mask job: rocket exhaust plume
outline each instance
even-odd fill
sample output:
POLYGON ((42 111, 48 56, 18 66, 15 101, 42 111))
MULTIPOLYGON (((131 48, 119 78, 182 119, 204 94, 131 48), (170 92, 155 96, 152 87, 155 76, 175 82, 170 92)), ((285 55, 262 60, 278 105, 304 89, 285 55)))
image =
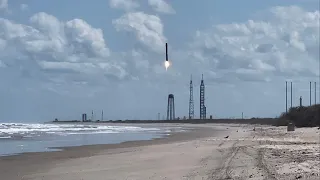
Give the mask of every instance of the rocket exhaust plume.
POLYGON ((166 58, 165 65, 166 71, 170 65, 170 63, 168 59, 168 47, 167 42, 165 46, 166 46, 166 58))

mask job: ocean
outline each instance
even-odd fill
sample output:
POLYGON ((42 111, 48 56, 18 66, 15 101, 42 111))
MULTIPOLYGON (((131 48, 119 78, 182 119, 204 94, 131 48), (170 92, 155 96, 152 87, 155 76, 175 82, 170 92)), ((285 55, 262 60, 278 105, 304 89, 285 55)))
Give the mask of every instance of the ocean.
POLYGON ((118 125, 116 126, 111 125, 95 124, 44 124, 36 123, 32 124, 18 123, 0 123, 0 156, 5 156, 18 154, 26 152, 35 152, 56 151, 60 151, 59 147, 90 145, 101 144, 115 144, 127 141, 144 140, 148 140, 170 134, 172 132, 186 131, 179 127, 171 126, 173 127, 137 126, 118 125))

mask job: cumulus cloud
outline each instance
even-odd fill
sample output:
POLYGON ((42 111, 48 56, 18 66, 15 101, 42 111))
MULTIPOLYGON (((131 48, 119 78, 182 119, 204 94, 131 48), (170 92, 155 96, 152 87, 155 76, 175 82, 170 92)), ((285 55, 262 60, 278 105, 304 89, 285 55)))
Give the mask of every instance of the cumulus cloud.
MULTIPOLYGON (((204 73, 208 82, 229 83, 233 83, 241 81, 256 82, 269 82, 281 78, 287 78, 291 77, 300 78, 315 78, 318 74, 319 44, 319 11, 309 12, 301 8, 294 6, 287 7, 276 7, 269 9, 262 18, 239 23, 223 24, 214 25, 210 28, 197 31, 194 37, 189 43, 189 48, 185 49, 176 48, 169 52, 173 65, 170 70, 168 79, 180 79, 187 80, 191 73, 198 74, 204 73)), ((131 13, 127 13, 118 19, 114 20, 113 23, 117 30, 131 32, 136 36, 137 40, 151 50, 158 53, 163 53, 166 38, 163 34, 163 24, 158 16, 150 15, 140 12, 135 12, 131 13)), ((139 62, 142 59, 151 59, 145 61, 142 66, 136 67, 137 72, 148 67, 149 78, 156 78, 158 74, 162 74, 162 63, 152 64, 155 58, 161 61, 162 57, 143 54, 145 55, 139 59, 129 58, 139 62)))
POLYGON ((117 30, 132 33, 142 45, 148 48, 152 52, 137 49, 126 52, 110 52, 101 29, 95 28, 79 18, 64 22, 51 15, 42 12, 32 16, 28 25, 16 23, 6 19, 0 19, 0 48, 3 53, 0 54, 1 68, 7 67, 13 67, 17 64, 24 69, 25 74, 34 75, 38 73, 53 74, 63 73, 63 77, 76 77, 75 74, 81 74, 77 77, 90 78, 82 74, 88 74, 93 77, 99 76, 118 79, 132 78, 136 80, 145 79, 152 81, 161 79, 161 74, 167 73, 168 79, 187 80, 191 74, 205 74, 206 79, 212 82, 263 81, 269 82, 279 77, 314 77, 318 75, 319 43, 319 11, 309 12, 295 6, 289 7, 273 7, 265 15, 266 19, 249 20, 241 23, 223 24, 215 25, 208 29, 197 31, 193 39, 189 43, 189 48, 184 49, 174 48, 169 50, 173 65, 169 72, 165 72, 162 64, 164 45, 167 40, 163 33, 163 25, 161 20, 158 16, 146 14, 142 12, 129 12, 112 22, 117 30))
POLYGON ((144 45, 150 49, 156 52, 163 52, 164 47, 166 40, 166 38, 163 33, 163 25, 161 20, 158 16, 146 14, 142 12, 133 12, 131 13, 127 13, 115 20, 113 20, 113 23, 115 27, 118 31, 125 31, 134 33, 139 41, 144 45))
POLYGON ((274 77, 278 76, 287 77, 314 77, 318 75, 319 45, 319 19, 320 21, 319 11, 308 12, 294 5, 289 7, 277 7, 271 8, 265 16, 268 20, 248 20, 248 22, 216 25, 209 29, 198 31, 195 36, 194 41, 191 45, 196 50, 191 54, 197 61, 201 61, 201 64, 211 68, 206 70, 208 73, 212 71, 216 72, 212 78, 225 80, 229 79, 268 81, 274 77))
POLYGON ((149 5, 156 11, 159 12, 169 14, 174 14, 175 12, 175 11, 168 3, 163 0, 148 0, 149 5))
MULTIPOLYGON (((295 6, 289 7, 275 7, 270 9, 261 17, 246 21, 227 24, 216 24, 207 29, 201 29, 194 33, 194 37, 178 44, 185 44, 189 46, 180 48, 169 42, 169 57, 172 61, 172 65, 167 72, 163 65, 164 57, 164 45, 167 40, 164 34, 164 26, 159 16, 152 15, 141 12, 127 12, 119 18, 111 22, 118 31, 133 34, 138 42, 146 48, 138 48, 120 51, 110 50, 108 45, 112 41, 105 38, 102 30, 93 26, 81 19, 75 19, 63 21, 42 11, 30 17, 29 21, 22 24, 0 17, 0 79, 1 83, 0 94, 3 103, 1 108, 8 118, 10 109, 23 109, 27 107, 30 117, 34 117, 34 112, 50 110, 43 104, 49 103, 48 107, 56 107, 61 105, 62 110, 49 114, 53 117, 57 114, 69 113, 80 114, 92 108, 98 109, 102 107, 108 108, 110 117, 119 118, 149 118, 153 114, 165 111, 167 93, 174 93, 177 100, 177 114, 184 114, 187 108, 188 82, 192 73, 197 91, 202 72, 205 78, 207 97, 208 114, 213 112, 222 115, 239 114, 244 111, 248 114, 257 114, 257 97, 266 96, 263 103, 270 104, 274 108, 271 113, 281 111, 279 103, 273 100, 280 98, 279 91, 273 87, 281 87, 284 78, 291 78, 295 80, 301 78, 307 78, 307 82, 318 75, 319 47, 319 11, 307 11, 295 6), (20 104, 31 100, 35 102, 34 110, 27 104, 20 104), (141 109, 148 113, 141 115, 141 109), (210 86, 213 83, 221 83, 218 85, 210 86), (274 84, 253 82, 271 82, 274 84), (258 89, 252 93, 249 89, 258 89), (248 102, 245 107, 242 102, 248 102), (42 106, 40 110, 35 106, 42 106), (230 102, 224 99, 231 98, 230 102)), ((127 43, 131 41, 127 39, 122 43, 127 43)), ((194 102, 198 102, 197 95, 194 102)))
POLYGON ((75 19, 65 22, 58 20, 57 17, 41 12, 31 16, 29 25, 21 24, 0 17, 0 46, 1 52, 0 57, 1 63, 1 67, 6 67, 12 69, 24 69, 24 75, 31 75, 41 77, 46 77, 44 81, 50 80, 54 76, 55 78, 60 77, 64 79, 69 77, 72 82, 75 73, 85 81, 90 78, 89 75, 93 77, 97 76, 112 79, 122 79, 126 77, 126 72, 123 66, 110 57, 110 51, 104 39, 102 30, 94 28, 82 19, 75 19))
POLYGON ((128 11, 133 10, 139 7, 140 7, 139 3, 135 2, 137 1, 131 0, 109 0, 110 7, 118 9, 122 9, 128 11))

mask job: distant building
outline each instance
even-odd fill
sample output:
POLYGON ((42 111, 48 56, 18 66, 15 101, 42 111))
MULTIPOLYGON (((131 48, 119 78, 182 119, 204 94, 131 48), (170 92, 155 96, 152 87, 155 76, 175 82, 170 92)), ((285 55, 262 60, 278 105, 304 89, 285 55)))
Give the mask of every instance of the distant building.
POLYGON ((287 131, 295 131, 295 126, 293 122, 289 122, 291 123, 288 123, 287 127, 287 131))
POLYGON ((87 121, 87 114, 83 113, 85 114, 82 114, 82 121, 85 122, 87 121))

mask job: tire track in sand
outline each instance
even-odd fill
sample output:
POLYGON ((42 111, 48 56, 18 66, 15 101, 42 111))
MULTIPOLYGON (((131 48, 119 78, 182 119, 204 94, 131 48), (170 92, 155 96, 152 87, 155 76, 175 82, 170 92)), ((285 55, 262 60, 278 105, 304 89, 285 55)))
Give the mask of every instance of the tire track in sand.
MULTIPOLYGON (((263 148, 259 148, 258 151, 257 166, 262 169, 265 173, 266 174, 266 178, 264 179, 269 180, 277 180, 275 173, 271 173, 273 172, 268 168, 266 161, 264 157, 265 153, 265 149, 263 148)), ((260 145, 263 143, 259 142, 260 145)))
POLYGON ((229 149, 220 161, 220 164, 224 164, 219 168, 215 169, 211 172, 210 173, 207 179, 208 180, 225 180, 232 179, 231 176, 231 166, 230 166, 232 161, 237 154, 240 148, 240 147, 235 146, 239 143, 239 141, 235 141, 232 145, 231 149, 230 147, 229 149))
MULTIPOLYGON (((234 161, 237 156, 239 153, 243 153, 249 156, 254 162, 254 166, 261 170, 262 175, 264 176, 263 180, 277 180, 277 174, 269 168, 267 163, 264 157, 265 155, 265 149, 261 148, 256 149, 252 149, 257 153, 249 152, 247 148, 253 146, 237 146, 239 142, 240 141, 235 141, 230 149, 228 151, 224 151, 227 153, 223 154, 222 153, 222 158, 219 163, 223 165, 218 168, 213 170, 209 176, 208 176, 207 180, 219 180, 238 179, 242 179, 246 177, 232 177, 232 171, 234 167, 235 163, 234 161)), ((258 143, 261 144, 261 142, 258 143)))

